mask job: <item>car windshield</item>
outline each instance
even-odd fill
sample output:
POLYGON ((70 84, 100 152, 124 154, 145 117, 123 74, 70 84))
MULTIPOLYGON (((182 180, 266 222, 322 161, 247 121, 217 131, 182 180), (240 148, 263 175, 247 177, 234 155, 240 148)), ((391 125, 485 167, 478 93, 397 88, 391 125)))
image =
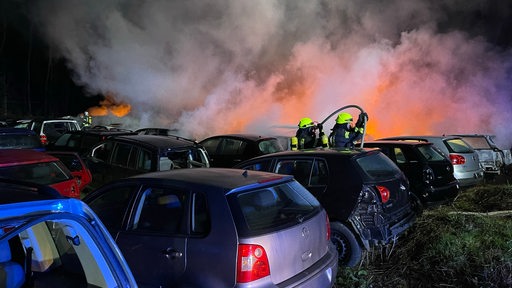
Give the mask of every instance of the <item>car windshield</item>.
POLYGON ((71 179, 73 178, 69 173, 67 169, 61 162, 46 162, 40 163, 23 165, 9 166, 0 168, 0 173, 3 177, 22 181, 26 181, 44 185, 50 185, 71 179))
POLYGON ((465 141, 475 149, 489 149, 491 148, 489 144, 485 138, 483 137, 463 137, 464 141, 465 141))
POLYGON ((317 213, 321 207, 318 201, 302 186, 297 181, 291 181, 277 186, 260 189, 238 194, 235 201, 240 208, 245 219, 247 226, 251 232, 273 229, 289 225, 290 226, 308 219, 317 213))
POLYGON ((385 180, 392 178, 401 173, 401 170, 397 167, 395 163, 382 153, 372 153, 366 155, 362 157, 357 158, 356 161, 363 171, 367 179, 376 181, 385 180))
POLYGON ((448 139, 450 140, 446 140, 447 145, 449 148, 450 152, 457 153, 473 153, 474 151, 464 140, 460 139, 448 139))
POLYGON ((34 134, 32 135, 26 135, 20 134, 18 135, 13 134, 9 135, 3 135, 0 139, 0 149, 11 148, 25 148, 29 149, 42 147, 38 136, 34 134))
POLYGON ((446 161, 445 157, 440 151, 436 149, 431 145, 423 145, 418 147, 418 151, 424 156, 427 161, 446 161))

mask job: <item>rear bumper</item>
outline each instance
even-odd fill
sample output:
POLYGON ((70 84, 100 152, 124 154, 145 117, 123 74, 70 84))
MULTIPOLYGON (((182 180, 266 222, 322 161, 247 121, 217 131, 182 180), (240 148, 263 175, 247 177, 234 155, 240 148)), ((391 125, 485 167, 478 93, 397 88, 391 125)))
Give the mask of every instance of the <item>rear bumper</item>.
POLYGON ((452 201, 459 195, 460 191, 459 182, 457 181, 453 181, 448 184, 441 186, 425 188, 422 195, 418 195, 424 205, 428 206, 441 204, 448 203, 452 201))
POLYGON ((482 170, 475 170, 477 171, 472 171, 464 172, 454 171, 454 175, 457 180, 458 180, 461 187, 465 187, 477 185, 482 183, 484 179, 484 171, 482 170))
POLYGON ((276 285, 278 287, 309 287, 313 288, 322 287, 333 287, 335 282, 338 269, 338 253, 334 244, 330 243, 328 251, 325 256, 312 266, 294 277, 287 280, 276 285))

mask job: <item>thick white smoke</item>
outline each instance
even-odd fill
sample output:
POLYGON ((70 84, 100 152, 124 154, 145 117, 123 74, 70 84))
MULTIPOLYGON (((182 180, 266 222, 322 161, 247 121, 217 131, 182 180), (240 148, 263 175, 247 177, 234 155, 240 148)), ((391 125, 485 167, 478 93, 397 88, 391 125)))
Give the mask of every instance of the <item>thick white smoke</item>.
POLYGON ((110 94, 133 107, 130 114, 122 120, 133 128, 153 126, 177 128, 186 136, 200 139, 214 134, 240 132, 290 135, 295 130, 272 130, 276 125, 295 125, 301 117, 307 116, 320 121, 338 108, 351 104, 359 105, 369 113, 368 137, 380 137, 404 134, 458 133, 483 133, 496 134, 501 144, 511 147, 512 133, 507 127, 512 120, 511 100, 511 52, 493 46, 477 33, 479 26, 458 24, 451 27, 451 20, 459 22, 465 18, 452 16, 469 12, 457 9, 488 9, 478 1, 436 1, 393 1, 269 0, 261 1, 239 0, 140 1, 112 0, 99 1, 59 0, 42 0, 33 10, 42 33, 69 63, 70 68, 76 73, 76 81, 86 86, 92 94, 110 94))

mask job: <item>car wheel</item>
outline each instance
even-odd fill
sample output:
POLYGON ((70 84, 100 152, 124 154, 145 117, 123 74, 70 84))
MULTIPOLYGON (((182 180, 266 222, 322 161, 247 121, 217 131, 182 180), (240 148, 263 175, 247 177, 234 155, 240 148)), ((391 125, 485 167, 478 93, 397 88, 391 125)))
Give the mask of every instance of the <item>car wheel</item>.
POLYGON ((410 193, 410 198, 412 209, 415 212, 417 216, 421 216, 422 215, 424 210, 424 206, 419 197, 413 193, 410 193))
POLYGON ((362 255, 362 249, 357 240, 354 234, 351 230, 341 223, 337 222, 333 222, 331 225, 331 240, 335 245, 337 249, 338 253, 338 260, 339 264, 344 266, 353 267, 357 265, 361 261, 362 255))

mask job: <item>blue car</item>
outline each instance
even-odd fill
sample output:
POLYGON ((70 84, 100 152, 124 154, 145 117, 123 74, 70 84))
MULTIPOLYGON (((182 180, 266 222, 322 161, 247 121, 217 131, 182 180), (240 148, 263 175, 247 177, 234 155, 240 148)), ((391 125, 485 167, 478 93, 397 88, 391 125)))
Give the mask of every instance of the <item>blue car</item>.
MULTIPOLYGON (((13 203, 2 201, 0 196, 0 245, 0 287, 138 287, 128 266, 109 233, 104 226, 86 204, 76 199, 62 198, 13 203)), ((12 188, 13 183, 1 186, 0 195, 12 188)), ((34 199, 43 199, 52 193, 47 191, 38 196, 34 195, 34 199)))

